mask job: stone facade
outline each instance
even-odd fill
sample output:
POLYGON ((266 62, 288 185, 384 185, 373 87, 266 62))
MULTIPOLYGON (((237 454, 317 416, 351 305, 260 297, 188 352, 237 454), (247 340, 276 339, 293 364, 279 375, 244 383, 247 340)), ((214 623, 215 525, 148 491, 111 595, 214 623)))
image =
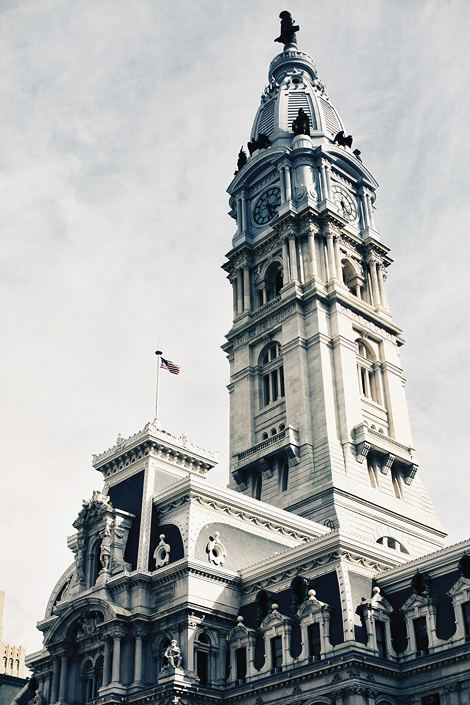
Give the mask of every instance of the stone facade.
POLYGON ((273 61, 253 129, 249 159, 239 158, 239 169, 229 188, 231 212, 238 225, 225 267, 234 290, 234 323, 224 346, 231 368, 231 477, 229 489, 212 484, 206 475, 216 463, 215 455, 161 429, 156 421, 93 459, 94 468, 103 475, 104 487, 81 506, 68 542, 74 561, 57 583, 38 628, 44 633, 43 650, 27 658, 37 683, 35 698, 39 704, 107 702, 195 704, 244 702, 248 705, 400 705, 469 705, 470 541, 443 549, 444 533, 421 481, 410 432, 398 348, 405 342, 388 309, 384 271, 392 262, 374 227, 373 206, 377 184, 346 141, 334 137, 345 130, 318 77, 312 58, 299 50, 293 38, 273 61))

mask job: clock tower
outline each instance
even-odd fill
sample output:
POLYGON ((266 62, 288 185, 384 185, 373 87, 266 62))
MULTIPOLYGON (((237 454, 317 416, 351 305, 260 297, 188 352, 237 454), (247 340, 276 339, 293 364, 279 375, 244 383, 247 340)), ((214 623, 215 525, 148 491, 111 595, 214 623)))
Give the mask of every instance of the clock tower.
POLYGON ((285 49, 273 59, 251 133, 248 156, 240 152, 237 172, 229 187, 231 214, 237 224, 225 268, 233 288, 233 324, 224 347, 230 363, 231 488, 333 528, 340 528, 414 557, 441 547, 445 535, 421 481, 411 436, 399 350, 405 341, 388 308, 385 274, 392 261, 374 225, 374 204, 378 184, 364 164, 320 79, 313 59, 297 47, 295 27, 289 13, 282 13, 281 37, 285 49))

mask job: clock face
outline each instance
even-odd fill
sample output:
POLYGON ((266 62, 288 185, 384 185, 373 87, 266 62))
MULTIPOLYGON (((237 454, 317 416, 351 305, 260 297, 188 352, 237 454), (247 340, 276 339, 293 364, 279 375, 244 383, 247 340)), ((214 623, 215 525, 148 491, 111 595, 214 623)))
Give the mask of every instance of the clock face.
POLYGON ((253 214, 254 219, 257 224, 262 225, 266 224, 276 216, 281 202, 281 198, 280 189, 276 187, 271 187, 259 198, 255 206, 253 214))
POLYGON ((355 201, 351 194, 343 188, 337 185, 333 185, 333 199, 337 207, 340 214, 345 219, 349 221, 354 221, 357 217, 357 210, 355 201))

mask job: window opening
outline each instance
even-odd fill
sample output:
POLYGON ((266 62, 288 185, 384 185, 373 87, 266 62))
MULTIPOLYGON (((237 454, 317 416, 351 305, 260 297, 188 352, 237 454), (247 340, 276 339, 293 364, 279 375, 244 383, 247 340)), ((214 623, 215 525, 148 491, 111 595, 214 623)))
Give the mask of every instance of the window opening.
POLYGON ((272 637, 271 642, 272 672, 282 669, 282 636, 277 636, 273 638, 272 637))
POLYGON ((262 362, 263 367, 269 365, 269 367, 263 375, 262 389, 263 399, 263 405, 266 406, 271 403, 275 402, 280 398, 285 396, 284 374, 283 372, 282 359, 280 355, 280 346, 278 342, 269 347, 264 354, 262 362))
POLYGON ((208 685, 208 653, 204 651, 198 650, 197 653, 197 675, 199 678, 201 685, 208 685))
POLYGON ((240 681, 245 681, 247 669, 246 648, 241 648, 236 650, 236 679, 240 681))
POLYGON ((359 386, 361 395, 371 399, 377 403, 377 398, 375 381, 374 364, 373 358, 370 351, 361 341, 357 341, 358 363, 359 386))
POLYGON ((425 616, 413 620, 413 624, 415 635, 416 644, 416 648, 418 652, 423 652, 428 655, 429 651, 429 642, 427 628, 427 621, 425 616))
POLYGON ((380 620, 375 620, 376 643, 380 658, 387 658, 386 642, 386 638, 385 623, 380 620))
POLYGON ((464 621, 465 634, 467 642, 468 641, 470 641, 470 602, 467 602, 462 604, 462 609, 464 621))
POLYGON ((309 625, 307 630, 308 634, 308 638, 309 660, 312 661, 320 658, 321 648, 320 626, 318 622, 316 622, 309 625))

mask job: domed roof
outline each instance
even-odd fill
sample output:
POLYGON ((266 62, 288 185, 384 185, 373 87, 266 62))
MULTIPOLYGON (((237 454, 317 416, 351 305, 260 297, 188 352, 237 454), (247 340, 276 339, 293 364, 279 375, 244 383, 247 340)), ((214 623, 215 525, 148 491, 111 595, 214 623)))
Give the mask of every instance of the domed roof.
POLYGON ((289 144, 292 140, 292 124, 300 108, 308 115, 310 122, 310 132, 314 145, 332 140, 337 133, 344 129, 341 119, 326 93, 323 85, 319 79, 314 61, 309 55, 298 50, 297 46, 291 42, 284 51, 272 60, 269 70, 269 83, 261 98, 261 104, 257 112, 252 129, 252 139, 256 139, 259 134, 267 135, 273 144, 289 144))

